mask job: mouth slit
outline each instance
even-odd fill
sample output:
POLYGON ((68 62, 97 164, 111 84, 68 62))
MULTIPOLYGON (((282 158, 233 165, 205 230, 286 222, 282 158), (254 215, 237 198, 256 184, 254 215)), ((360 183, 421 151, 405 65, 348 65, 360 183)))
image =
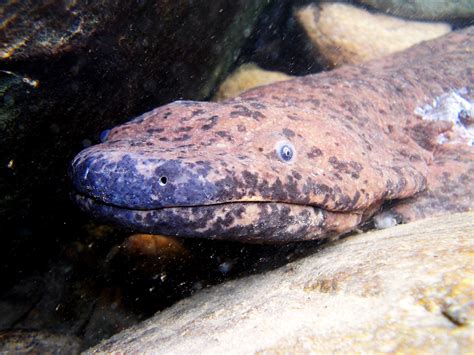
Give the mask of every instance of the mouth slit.
POLYGON ((95 198, 81 193, 76 192, 73 194, 79 197, 90 201, 95 204, 100 205, 109 206, 120 209, 124 210, 137 211, 154 211, 170 209, 177 208, 193 208, 215 206, 237 204, 282 204, 292 206, 301 206, 323 209, 325 208, 320 206, 314 205, 293 203, 281 201, 258 201, 252 200, 248 201, 244 200, 240 201, 234 201, 192 205, 177 205, 161 207, 153 208, 142 208, 134 207, 132 208, 111 203, 104 202, 99 200, 95 198))

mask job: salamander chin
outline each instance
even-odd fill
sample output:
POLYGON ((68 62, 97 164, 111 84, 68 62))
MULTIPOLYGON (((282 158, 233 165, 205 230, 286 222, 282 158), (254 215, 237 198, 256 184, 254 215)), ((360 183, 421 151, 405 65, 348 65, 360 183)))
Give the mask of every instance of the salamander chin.
POLYGON ((337 235, 355 228, 361 221, 362 217, 360 213, 345 213, 331 212, 317 207, 275 202, 237 202, 209 205, 178 207, 167 207, 148 210, 130 209, 103 203, 81 194, 74 194, 73 199, 82 210, 97 217, 132 230, 136 229, 143 232, 173 236, 233 240, 242 242, 259 243, 283 243, 298 240, 312 240, 322 237, 326 238, 331 235, 337 235))

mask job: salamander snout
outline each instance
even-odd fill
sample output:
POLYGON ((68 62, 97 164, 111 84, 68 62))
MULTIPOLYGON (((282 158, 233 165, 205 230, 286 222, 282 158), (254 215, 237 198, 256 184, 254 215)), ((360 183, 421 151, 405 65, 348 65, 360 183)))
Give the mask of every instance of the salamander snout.
POLYGON ((209 197, 215 196, 215 186, 206 180, 202 169, 195 165, 174 159, 165 160, 158 157, 149 157, 145 155, 116 151, 111 151, 96 149, 92 147, 81 152, 73 161, 70 172, 74 188, 78 193, 94 199, 98 202, 131 209, 153 209, 165 207, 186 206, 209 203, 209 197))

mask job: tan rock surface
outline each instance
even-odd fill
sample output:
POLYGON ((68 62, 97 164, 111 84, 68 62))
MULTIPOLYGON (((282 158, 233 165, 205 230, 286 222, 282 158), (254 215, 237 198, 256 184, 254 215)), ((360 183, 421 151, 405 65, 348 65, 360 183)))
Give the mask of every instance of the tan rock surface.
POLYGON ((287 353, 316 352, 397 352, 468 353, 473 350, 474 292, 474 213, 470 212, 424 220, 388 229, 351 236, 326 247, 319 252, 273 271, 236 280, 205 290, 157 314, 147 321, 118 334, 89 351, 154 351, 158 353, 229 353, 280 352, 287 353))
POLYGON ((238 68, 230 75, 226 79, 220 86, 213 99, 213 101, 223 101, 235 97, 248 90, 260 86, 267 85, 273 83, 292 79, 293 77, 281 72, 265 70, 253 63, 247 63, 242 65, 238 68))
POLYGON ((451 31, 449 24, 442 23, 409 21, 383 14, 371 13, 365 10, 351 5, 339 3, 323 3, 318 6, 313 4, 300 9, 296 13, 296 18, 304 29, 315 48, 318 56, 322 56, 324 63, 330 67, 336 67, 346 64, 357 64, 403 50, 422 41, 433 39, 451 31))

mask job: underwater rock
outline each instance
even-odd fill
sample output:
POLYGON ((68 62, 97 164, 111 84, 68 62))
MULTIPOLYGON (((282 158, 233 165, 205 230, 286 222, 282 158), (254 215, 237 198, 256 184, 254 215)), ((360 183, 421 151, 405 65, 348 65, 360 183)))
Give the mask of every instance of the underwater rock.
POLYGON ((169 262, 176 258, 184 257, 189 252, 180 241, 179 239, 175 238, 158 235, 148 234, 132 234, 121 246, 127 254, 134 255, 152 256, 164 261, 169 262))
POLYGON ((472 253, 474 246, 474 213, 469 212, 424 220, 384 230, 355 235, 327 246, 315 254, 272 271, 228 282, 212 288, 203 290, 163 311, 146 321, 112 337, 87 351, 86 353, 150 351, 161 353, 251 353, 265 351, 290 353, 311 352, 409 352, 464 353, 472 349, 474 313, 472 296, 474 291, 472 253))
POLYGON ((153 270, 160 274, 160 279, 166 278, 167 270, 176 270, 188 263, 192 260, 193 256, 192 252, 184 245, 180 239, 166 236, 150 234, 133 234, 126 239, 120 246, 120 253, 122 257, 126 257, 129 263, 134 265, 134 270, 142 270, 144 274, 153 270))
POLYGON ((11 353, 20 354, 37 354, 41 353, 52 354, 79 354, 82 343, 79 338, 69 335, 57 334, 44 331, 15 330, 13 331, 0 331, 0 352, 3 354, 11 353))
POLYGON ((212 101, 223 101, 235 97, 248 90, 253 88, 281 81, 289 80, 293 77, 281 72, 265 70, 253 63, 247 63, 242 65, 226 78, 224 82, 220 85, 218 90, 214 96, 212 101))
POLYGON ((346 4, 338 3, 325 3, 318 5, 311 4, 296 11, 296 17, 314 46, 316 51, 315 55, 321 59, 327 67, 338 67, 345 64, 357 64, 403 50, 422 41, 436 38, 449 32, 451 28, 449 24, 408 21, 383 14, 371 13, 363 9, 346 4))
POLYGON ((0 45, 0 117, 0 211, 2 233, 8 234, 11 245, 2 248, 1 259, 6 261, 10 255, 19 255, 27 249, 41 246, 46 253, 33 253, 43 257, 52 250, 46 241, 65 238, 56 226, 63 226, 76 217, 76 212, 70 206, 66 176, 67 164, 76 151, 98 140, 101 130, 119 123, 140 112, 179 98, 204 99, 236 59, 242 45, 251 32, 255 21, 268 2, 267 0, 251 1, 247 0, 179 3, 149 0, 134 2, 119 1, 77 2, 55 0, 44 2, 16 1, 2 2, 0 45))
POLYGON ((412 19, 435 20, 449 20, 458 19, 469 20, 474 18, 474 2, 470 0, 413 0, 408 1, 404 0, 358 0, 359 2, 373 7, 381 11, 394 15, 412 19))
POLYGON ((292 75, 296 75, 300 76, 318 72, 323 70, 314 60, 311 44, 307 41, 306 36, 295 19, 294 14, 295 7, 301 6, 300 1, 288 0, 272 1, 265 10, 264 15, 260 17, 254 28, 254 30, 242 50, 236 63, 237 66, 247 63, 254 63, 267 70, 283 72, 292 75))
POLYGON ((115 334, 137 323, 144 318, 132 311, 126 304, 123 292, 117 288, 104 288, 101 293, 98 299, 94 300, 94 306, 92 311, 88 314, 87 321, 79 333, 83 341, 84 348, 88 347, 113 334, 115 334))

